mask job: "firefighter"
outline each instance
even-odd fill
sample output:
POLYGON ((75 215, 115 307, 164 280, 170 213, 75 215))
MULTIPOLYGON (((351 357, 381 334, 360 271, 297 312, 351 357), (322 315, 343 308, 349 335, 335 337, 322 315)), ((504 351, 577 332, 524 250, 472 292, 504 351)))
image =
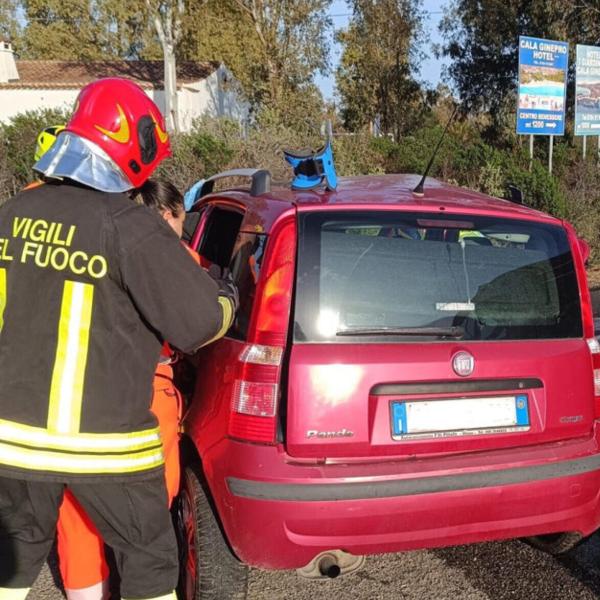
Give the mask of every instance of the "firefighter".
POLYGON ((52 146, 56 140, 59 133, 65 129, 65 125, 56 125, 54 126, 47 127, 41 131, 37 138, 34 156, 34 161, 38 162, 41 158, 52 146))
POLYGON ((89 84, 80 92, 73 116, 54 144, 34 167, 46 179, 46 185, 22 192, 0 207, 0 418, 0 600, 25 599, 52 545, 59 508, 66 485, 114 552, 121 577, 121 594, 124 599, 166 600, 174 597, 178 572, 176 543, 168 510, 162 447, 155 417, 150 410, 153 372, 164 340, 184 352, 191 352, 229 328, 236 306, 236 293, 229 281, 215 281, 195 264, 165 221, 149 208, 134 204, 125 193, 142 185, 171 150, 161 113, 143 90, 130 81, 113 77, 89 84))
MULTIPOLYGON (((40 132, 36 140, 36 145, 34 155, 34 162, 38 162, 43 155, 50 149, 56 140, 59 133, 65 129, 65 125, 57 125, 46 128, 40 132)), ((29 184, 23 189, 28 190, 40 186, 44 181, 37 179, 29 184)))
MULTIPOLYGON (((72 493, 67 489, 60 509, 57 530, 59 565, 67 600, 104 600, 109 597, 108 566, 105 559, 104 544, 100 534, 72 493)), ((173 351, 165 344, 154 376, 152 410, 158 421, 165 459, 165 477, 169 507, 179 490, 180 476, 179 441, 179 431, 182 403, 181 396, 174 383, 172 362, 176 359, 173 351)), ((138 197, 145 205, 157 211, 181 239, 185 214, 183 198, 177 189, 169 182, 149 180, 140 188, 138 197)), ((199 264, 199 255, 188 248, 190 255, 199 264)))

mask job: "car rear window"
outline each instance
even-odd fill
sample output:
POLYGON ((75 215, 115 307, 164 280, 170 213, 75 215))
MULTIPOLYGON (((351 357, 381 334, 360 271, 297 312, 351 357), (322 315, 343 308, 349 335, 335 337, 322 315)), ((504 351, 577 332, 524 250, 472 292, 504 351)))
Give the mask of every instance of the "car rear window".
POLYGON ((484 216, 450 215, 439 213, 409 213, 397 211, 351 212, 322 211, 300 215, 294 337, 297 342, 330 342, 438 340, 502 340, 582 337, 582 323, 576 274, 566 234, 562 227, 542 223, 484 216))

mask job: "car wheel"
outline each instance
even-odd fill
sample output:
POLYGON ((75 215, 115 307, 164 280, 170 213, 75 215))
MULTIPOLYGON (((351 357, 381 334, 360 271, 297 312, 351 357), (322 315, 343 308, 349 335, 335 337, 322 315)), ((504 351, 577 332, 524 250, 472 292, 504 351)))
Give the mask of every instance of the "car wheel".
POLYGON ((198 475, 196 469, 187 466, 182 475, 182 488, 176 504, 176 528, 180 551, 180 566, 179 599, 184 600, 245 600, 247 595, 248 568, 233 555, 224 537, 208 494, 204 477, 198 475))
POLYGON ((532 546, 552 555, 557 555, 565 553, 573 548, 581 542, 584 536, 577 532, 566 532, 564 533, 547 534, 543 535, 529 537, 525 540, 532 546))

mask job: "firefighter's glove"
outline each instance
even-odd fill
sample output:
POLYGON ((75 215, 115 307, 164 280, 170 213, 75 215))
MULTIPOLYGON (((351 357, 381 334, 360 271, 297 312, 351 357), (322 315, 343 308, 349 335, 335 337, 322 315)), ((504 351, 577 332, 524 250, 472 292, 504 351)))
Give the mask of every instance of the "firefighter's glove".
POLYGON ((231 273, 226 269, 222 269, 216 265, 211 265, 208 271, 209 275, 215 280, 219 288, 219 296, 229 299, 232 305, 234 314, 236 313, 239 307, 239 291, 233 280, 231 273))

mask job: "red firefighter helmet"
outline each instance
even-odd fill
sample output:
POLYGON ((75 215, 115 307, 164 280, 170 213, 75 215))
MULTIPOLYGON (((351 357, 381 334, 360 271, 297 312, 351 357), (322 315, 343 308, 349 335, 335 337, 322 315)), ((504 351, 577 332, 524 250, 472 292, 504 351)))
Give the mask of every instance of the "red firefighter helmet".
POLYGON ((156 105, 138 85, 129 80, 121 78, 106 78, 95 81, 83 88, 78 97, 74 113, 65 130, 92 142, 103 150, 131 182, 133 187, 140 187, 163 160, 171 155, 170 142, 162 115, 156 105))

